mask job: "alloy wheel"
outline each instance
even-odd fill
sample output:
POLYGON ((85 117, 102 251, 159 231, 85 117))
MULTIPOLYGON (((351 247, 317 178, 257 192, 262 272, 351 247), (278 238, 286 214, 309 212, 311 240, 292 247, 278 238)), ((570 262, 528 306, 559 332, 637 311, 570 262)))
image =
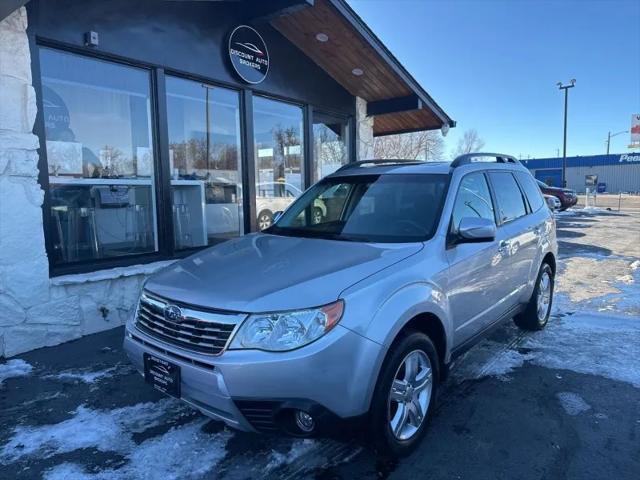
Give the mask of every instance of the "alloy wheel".
POLYGON ((423 350, 414 350, 407 355, 399 366, 391 386, 388 403, 388 420, 391 431, 398 440, 408 440, 416 434, 424 422, 431 398, 433 383, 433 374, 430 359, 423 350))
POLYGON ((267 214, 264 214, 259 217, 258 221, 258 225, 260 230, 263 230, 271 226, 272 222, 272 220, 271 216, 267 214))
POLYGON ((548 271, 543 271, 538 284, 537 309, 537 315, 540 322, 545 320, 550 306, 551 298, 551 284, 552 284, 550 275, 548 271))

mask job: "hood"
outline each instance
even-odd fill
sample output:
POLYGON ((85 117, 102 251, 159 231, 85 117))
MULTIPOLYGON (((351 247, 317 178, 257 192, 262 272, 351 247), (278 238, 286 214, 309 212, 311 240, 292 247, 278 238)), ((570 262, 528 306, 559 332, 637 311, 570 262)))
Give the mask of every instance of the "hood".
POLYGON ((280 236, 259 233, 244 236, 207 249, 171 265, 149 278, 145 285, 145 289, 160 296, 189 304, 210 308, 243 312, 259 312, 305 308, 323 305, 336 300, 342 291, 357 282, 421 250, 424 244, 375 244, 280 236))

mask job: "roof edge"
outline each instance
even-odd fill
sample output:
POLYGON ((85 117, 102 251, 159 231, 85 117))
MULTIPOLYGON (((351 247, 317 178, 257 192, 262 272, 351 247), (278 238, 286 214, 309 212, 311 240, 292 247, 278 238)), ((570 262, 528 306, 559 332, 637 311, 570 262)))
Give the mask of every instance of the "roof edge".
POLYGON ((22 7, 27 4, 29 0, 3 0, 0 4, 0 21, 4 20, 7 17, 16 10, 22 7))
POLYGON ((346 0, 328 0, 331 5, 339 11, 342 15, 354 28, 376 52, 378 52, 391 67, 400 77, 440 119, 442 123, 452 127, 456 127, 456 122, 447 115, 444 111, 405 68, 384 44, 373 32, 363 19, 347 4, 346 0))

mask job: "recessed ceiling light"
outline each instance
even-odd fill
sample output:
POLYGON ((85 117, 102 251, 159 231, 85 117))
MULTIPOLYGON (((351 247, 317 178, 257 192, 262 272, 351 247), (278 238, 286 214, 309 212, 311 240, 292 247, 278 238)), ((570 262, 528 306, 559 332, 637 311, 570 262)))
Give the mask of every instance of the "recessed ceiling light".
POLYGON ((328 41, 329 40, 329 36, 327 34, 323 33, 317 33, 315 37, 317 41, 318 41, 323 43, 328 41))
POLYGON ((356 76, 362 76, 364 72, 362 69, 358 68, 354 68, 352 71, 352 74, 356 76))

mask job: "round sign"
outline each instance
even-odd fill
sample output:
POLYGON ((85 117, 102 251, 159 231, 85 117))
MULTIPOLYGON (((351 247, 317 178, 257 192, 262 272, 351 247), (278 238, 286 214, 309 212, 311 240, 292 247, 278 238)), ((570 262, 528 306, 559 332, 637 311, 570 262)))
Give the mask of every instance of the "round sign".
POLYGON ((269 56, 265 42, 257 31, 249 26, 242 25, 235 28, 230 35, 228 48, 230 61, 236 72, 246 83, 257 84, 261 82, 265 79, 269 69, 269 56))

